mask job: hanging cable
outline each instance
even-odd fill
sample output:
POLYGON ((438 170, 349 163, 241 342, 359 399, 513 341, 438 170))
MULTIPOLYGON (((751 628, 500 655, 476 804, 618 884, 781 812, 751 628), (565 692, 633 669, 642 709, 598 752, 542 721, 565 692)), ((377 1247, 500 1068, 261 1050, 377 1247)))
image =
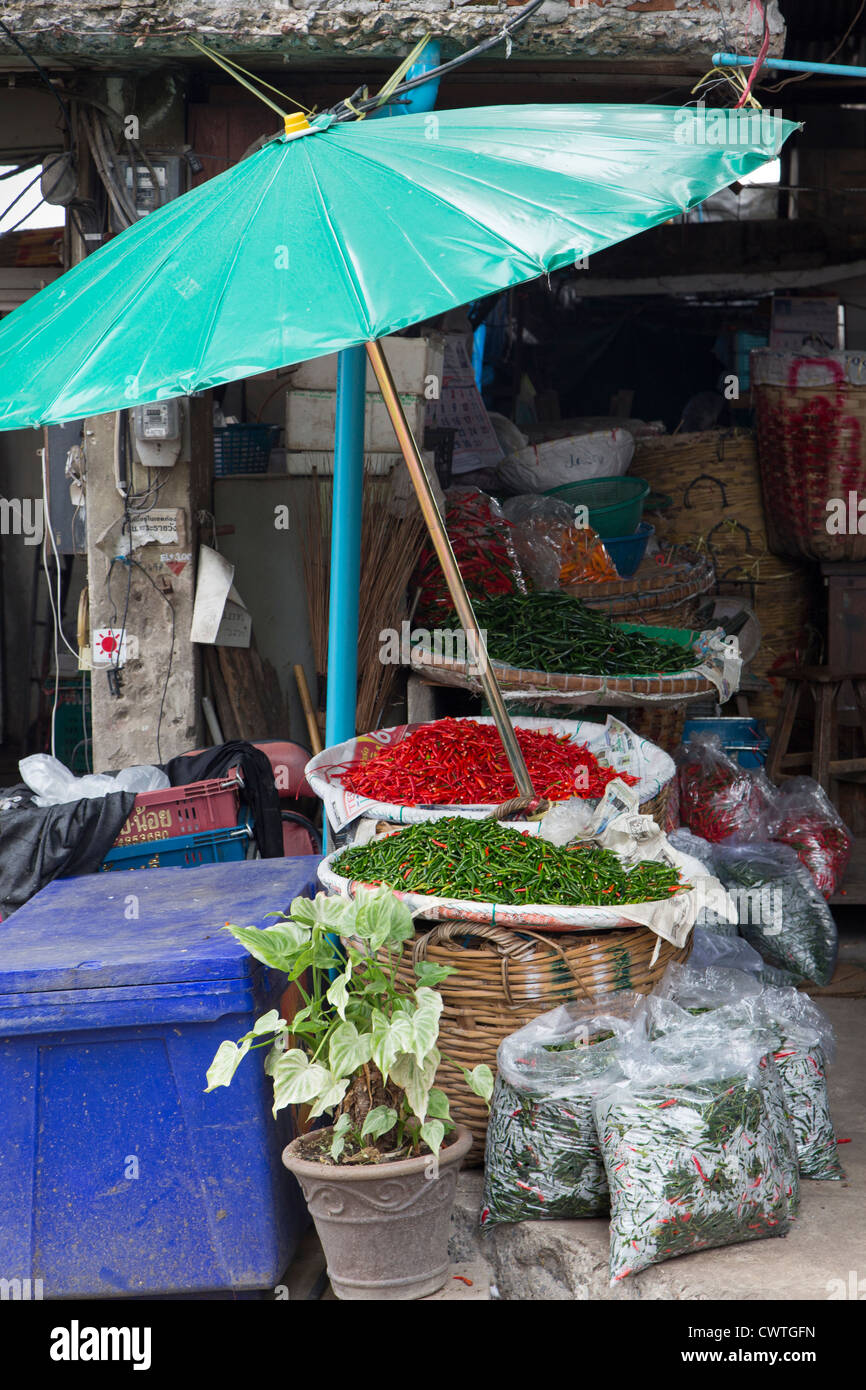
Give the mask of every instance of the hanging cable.
MULTIPOLYGON (((866 9, 866 0, 861 0, 858 9, 842 37, 834 49, 822 61, 826 63, 832 62, 840 52, 866 9)), ((811 73, 802 73, 788 78, 776 84, 765 88, 768 93, 776 94, 790 84, 804 81, 817 74, 811 73)))
MULTIPOLYGON (((510 56, 511 37, 541 6, 546 0, 530 0, 526 6, 504 23, 499 31, 464 53, 435 68, 399 83, 389 95, 392 100, 419 86, 424 85, 458 69, 468 62, 504 42, 507 46, 507 56, 510 56)), ((238 64, 211 49, 192 36, 187 36, 190 43, 200 52, 232 76, 239 83, 283 118, 288 115, 258 88, 263 87, 276 93, 310 115, 310 110, 238 64)), ((340 101, 328 111, 339 122, 354 120, 382 105, 382 93, 369 97, 367 87, 357 88, 351 96, 340 101)))
MULTIPOLYGON (((449 61, 403 82, 392 92, 392 97, 397 97, 419 86, 424 85, 458 69, 468 62, 504 42, 509 45, 511 35, 519 28, 538 10, 545 0, 531 0, 526 6, 504 24, 500 30, 471 49, 449 61)), ((338 122, 356 119, 359 113, 374 109, 379 103, 378 97, 371 98, 362 96, 363 88, 358 88, 352 96, 329 109, 329 114, 333 114, 338 122)))
POLYGON ((736 104, 735 109, 741 109, 751 97, 751 89, 763 64, 769 50, 770 40, 769 24, 764 0, 751 0, 750 16, 754 5, 758 5, 763 23, 762 40, 758 55, 746 81, 742 94, 736 104))
MULTIPOLYGON (((42 177, 41 166, 36 175, 18 193, 15 197, 0 214, 0 222, 25 195, 42 177)), ((15 226, 20 225, 20 220, 25 220, 36 209, 29 209, 15 226)))

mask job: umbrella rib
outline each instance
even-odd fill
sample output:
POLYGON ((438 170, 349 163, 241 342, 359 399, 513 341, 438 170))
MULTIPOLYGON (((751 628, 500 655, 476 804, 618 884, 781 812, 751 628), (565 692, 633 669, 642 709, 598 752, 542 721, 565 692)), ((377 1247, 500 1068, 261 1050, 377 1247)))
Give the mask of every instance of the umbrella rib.
POLYGON ((355 301, 356 309, 359 317, 366 327, 365 335, 368 339, 374 335, 361 287, 356 278, 353 267, 327 207, 325 196, 309 153, 304 150, 309 175, 318 197, 318 203, 321 214, 326 222, 339 256, 339 261, 343 268, 345 281, 355 301))
MULTIPOLYGON (((486 226, 475 217, 426 186, 417 182, 406 175, 400 175, 415 187, 452 212, 456 212, 468 222, 477 227, 486 235, 494 237, 516 254, 537 266, 540 274, 545 272, 545 264, 532 257, 526 250, 508 239, 501 232, 486 226)), ((396 173, 388 166, 384 166, 379 162, 359 152, 352 152, 351 158, 363 160, 380 171, 387 167, 391 173, 396 173)))
POLYGON ((208 328, 197 354, 197 361, 199 365, 207 356, 207 351, 214 333, 220 309, 225 299, 232 277, 232 273, 239 257, 248 231, 278 176, 283 170, 285 159, 285 152, 284 157, 276 161, 269 177, 264 184, 254 205, 251 209, 236 240, 234 251, 224 273, 221 287, 211 313, 208 328))
MULTIPOLYGON (((122 321, 127 310, 127 304, 124 300, 115 315, 99 335, 95 342, 87 344, 85 360, 79 363, 74 372, 66 381, 61 389, 52 396, 47 411, 42 412, 40 419, 50 418, 50 412, 59 398, 66 394, 88 361, 112 332, 118 323, 122 321)), ((173 245, 153 266, 151 270, 137 290, 139 296, 158 275, 170 260, 175 249, 173 245)), ((208 218, 223 202, 236 198, 236 190, 227 190, 224 195, 206 208, 205 214, 208 218)))
MULTIPOLYGON (((500 188, 496 191, 508 195, 509 201, 519 202, 535 210, 543 207, 547 211, 561 217, 563 221, 572 222, 569 218, 555 207, 542 204, 536 199, 527 197, 508 188, 500 188)), ((639 198, 640 202, 669 215, 675 211, 682 211, 681 204, 666 202, 659 198, 642 192, 639 198)), ((467 171, 459 170, 454 171, 461 180, 483 187, 491 187, 484 180, 467 171)), ((527 167, 526 162, 497 155, 486 157, 492 162, 501 163, 523 169, 527 167)), ((401 170, 401 176, 416 187, 436 198, 438 196, 424 184, 420 183, 407 172, 401 170)), ((412 148, 412 157, 427 168, 438 169, 435 161, 425 160, 421 153, 412 148)), ((582 177, 578 178, 557 170, 553 171, 556 177, 574 182, 592 182, 582 177)), ((358 152, 355 157, 365 159, 380 169, 389 166, 358 152)), ((496 234, 508 245, 513 244, 489 227, 484 227, 485 232, 496 234)), ((459 148, 455 146, 448 146, 456 153, 460 153, 459 148)), ((470 219, 480 226, 476 219, 470 219)))

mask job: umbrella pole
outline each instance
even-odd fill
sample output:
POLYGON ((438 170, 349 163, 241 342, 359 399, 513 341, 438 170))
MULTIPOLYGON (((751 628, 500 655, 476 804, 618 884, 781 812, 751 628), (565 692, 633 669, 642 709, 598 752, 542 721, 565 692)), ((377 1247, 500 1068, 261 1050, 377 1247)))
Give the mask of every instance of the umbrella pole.
POLYGON ((374 340, 366 342, 366 349, 415 489, 419 504, 464 632, 473 634, 480 663, 482 685, 521 796, 534 798, 535 792, 497 681, 487 657, 486 648, 429 480, 425 463, 408 423, 386 359, 379 342, 374 340))

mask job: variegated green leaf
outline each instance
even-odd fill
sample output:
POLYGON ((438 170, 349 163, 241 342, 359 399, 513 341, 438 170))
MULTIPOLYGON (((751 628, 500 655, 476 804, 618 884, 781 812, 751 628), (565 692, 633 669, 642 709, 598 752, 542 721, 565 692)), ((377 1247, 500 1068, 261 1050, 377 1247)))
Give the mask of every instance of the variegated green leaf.
POLYGON ((250 1038, 245 1038, 239 1045, 233 1041, 227 1040, 222 1042, 206 1074, 208 1084, 206 1091, 214 1090, 216 1087, 229 1085, 240 1062, 250 1049, 251 1043, 250 1038))
POLYGON ((421 986, 414 991, 417 1007, 412 1018, 412 1049, 419 1066, 439 1038, 439 1020, 443 1006, 442 995, 429 987, 421 986))
POLYGON ((343 1022, 334 1029, 329 1042, 329 1058, 331 1071, 338 1077, 351 1077, 358 1069, 371 1060, 373 1049, 373 1039, 370 1033, 361 1034, 353 1022, 343 1022))
POLYGON ((419 985, 434 987, 441 983, 456 972, 454 967, 440 965, 426 960, 422 960, 415 963, 414 968, 419 985))
POLYGON ((351 962, 347 962, 345 971, 334 979, 327 991, 326 997, 336 1010, 341 1019, 345 1020, 348 1001, 348 986, 351 978, 352 970, 351 962))
POLYGON ((282 1054, 275 1064, 272 1071, 274 1086, 274 1113, 290 1104, 304 1104, 314 1099, 329 1084, 330 1074, 326 1068, 316 1063, 311 1063, 307 1055, 298 1049, 290 1049, 282 1054))
POLYGON ((371 1034, 373 1043, 372 1058, 385 1080, 387 1080, 395 1059, 398 1055, 411 1049, 413 1045, 413 1026, 411 1016, 407 1013, 396 1013, 390 1019, 378 1009, 374 1009, 372 1013, 371 1034))
POLYGON ((445 1127, 441 1119, 431 1118, 420 1126, 420 1136, 434 1154, 438 1156, 445 1133, 445 1127))
POLYGON ((377 1106, 367 1114, 362 1127, 361 1138, 371 1135, 374 1141, 391 1130, 396 1125, 398 1117, 395 1109, 384 1106, 377 1106))
POLYGON ((428 1098, 440 1061, 440 1054, 434 1046, 425 1057, 423 1063, 419 1064, 412 1053, 401 1053, 395 1060, 391 1069, 391 1077, 405 1092, 412 1111, 422 1122, 426 1119, 428 1098))
POLYGON ((326 1078, 321 1091, 310 1110, 309 1118, 313 1119, 334 1108, 342 1101, 348 1088, 349 1082, 348 1078, 337 1078, 331 1072, 326 1072, 326 1078))
POLYGON ((229 927, 231 934, 255 958, 271 968, 289 973, 299 953, 309 944, 310 934, 307 928, 293 921, 281 921, 263 929, 252 927, 229 927))
POLYGON ((485 1064, 479 1064, 471 1071, 460 1067, 467 1084, 471 1090, 489 1105, 493 1093, 494 1079, 490 1067, 485 1064))
POLYGON ((441 1120, 450 1120, 450 1108, 447 1095, 440 1089, 434 1087, 429 1091, 427 1110, 429 1116, 441 1120))

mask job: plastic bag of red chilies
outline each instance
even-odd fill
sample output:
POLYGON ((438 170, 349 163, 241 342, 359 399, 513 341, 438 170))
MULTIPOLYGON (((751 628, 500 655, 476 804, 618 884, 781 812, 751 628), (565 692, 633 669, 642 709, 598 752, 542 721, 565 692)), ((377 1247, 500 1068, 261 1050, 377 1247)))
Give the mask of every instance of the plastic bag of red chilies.
POLYGON ((794 777, 782 783, 775 796, 768 822, 768 831, 774 841, 785 843, 796 851, 801 861, 809 871, 818 889, 827 900, 832 896, 844 875, 851 853, 851 837, 838 813, 819 784, 809 777, 794 777))
MULTIPOLYGON (((471 599, 480 599, 513 592, 526 593, 526 585, 511 538, 512 529, 496 500, 475 488, 458 486, 448 489, 445 495, 445 520, 447 532, 466 587, 471 599)), ((439 561, 429 543, 422 551, 412 582, 412 589, 421 589, 418 617, 428 622, 450 617, 453 612, 453 603, 439 561)))
POLYGON ((742 839, 767 837, 766 820, 772 805, 774 789, 762 771, 743 768, 726 755, 717 734, 696 734, 677 753, 680 821, 694 834, 714 844, 735 835, 742 839))

